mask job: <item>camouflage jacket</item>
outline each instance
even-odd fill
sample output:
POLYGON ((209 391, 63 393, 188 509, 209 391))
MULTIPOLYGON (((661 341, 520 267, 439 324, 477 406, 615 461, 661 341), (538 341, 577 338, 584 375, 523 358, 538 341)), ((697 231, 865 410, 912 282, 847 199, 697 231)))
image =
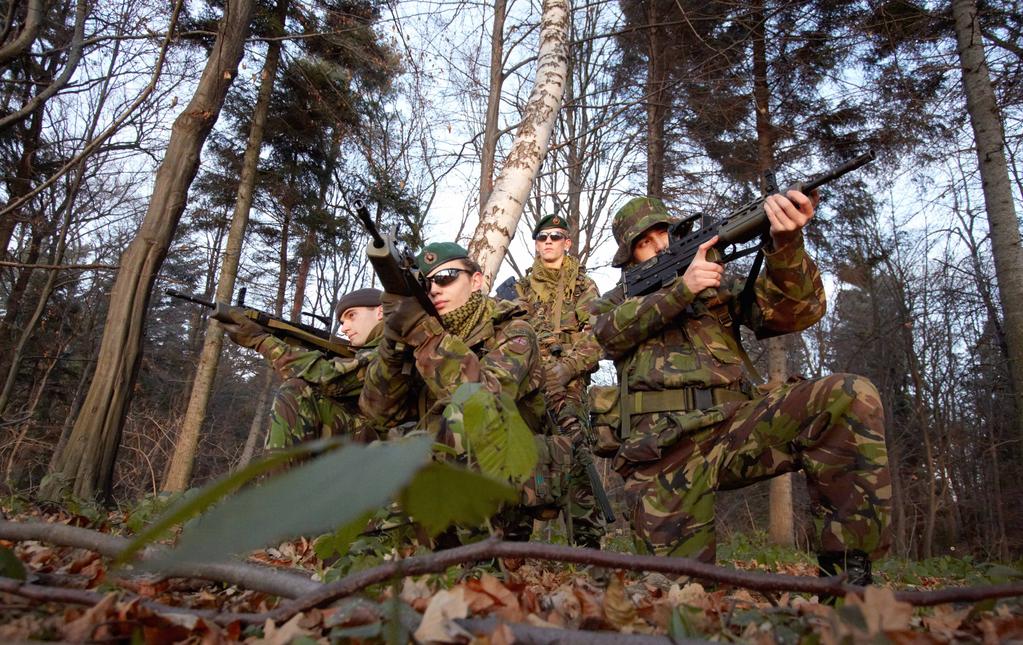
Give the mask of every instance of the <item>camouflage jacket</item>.
MULTIPOLYGON (((735 326, 741 323, 750 328, 759 339, 803 330, 819 320, 825 312, 825 296, 820 273, 799 238, 782 248, 765 252, 765 269, 755 282, 755 298, 747 312, 740 311, 740 296, 745 280, 727 277, 712 297, 695 297, 679 277, 671 285, 648 295, 624 299, 620 285, 594 303, 596 337, 609 356, 614 359, 620 378, 626 378, 629 393, 696 387, 734 386, 748 379, 743 358, 734 336, 735 326)), ((628 433, 661 433, 664 423, 684 432, 708 425, 722 419, 721 409, 692 411, 668 421, 655 413, 632 418, 628 433)))
POLYGON ((366 344, 356 350, 355 356, 350 358, 335 357, 329 358, 321 352, 291 345, 273 336, 268 336, 262 340, 256 349, 267 359, 277 375, 283 380, 297 378, 308 382, 319 395, 337 400, 352 412, 358 414, 358 398, 361 391, 366 369, 375 353, 382 337, 382 324, 378 324, 371 332, 366 344))
POLYGON ((359 403, 363 413, 376 425, 387 427, 409 422, 418 422, 419 427, 433 433, 439 442, 454 446, 455 439, 447 429, 444 414, 453 393, 462 383, 479 382, 486 391, 495 394, 504 393, 516 402, 519 413, 534 432, 538 432, 545 409, 541 388, 543 376, 535 333, 524 317, 526 313, 517 302, 497 301, 492 317, 481 322, 465 339, 443 331, 429 338, 410 355, 385 338, 366 372, 366 377, 359 403), (414 368, 406 374, 407 364, 414 368))
POLYGON ((530 322, 537 333, 542 357, 547 361, 550 357, 550 348, 555 343, 560 344, 562 349, 560 360, 570 366, 575 374, 581 376, 590 374, 597 369, 598 363, 603 356, 603 350, 594 335, 591 308, 592 304, 599 296, 596 284, 580 269, 575 282, 571 300, 565 299, 562 304, 560 327, 556 339, 552 333, 554 329, 554 303, 543 303, 531 285, 530 270, 516 282, 514 288, 517 297, 529 313, 530 322))

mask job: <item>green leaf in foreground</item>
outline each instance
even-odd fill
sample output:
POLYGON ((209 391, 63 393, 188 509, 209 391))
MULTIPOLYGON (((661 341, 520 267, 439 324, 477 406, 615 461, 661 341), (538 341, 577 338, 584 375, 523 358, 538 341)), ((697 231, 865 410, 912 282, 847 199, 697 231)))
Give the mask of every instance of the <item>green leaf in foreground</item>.
POLYGON ((520 497, 513 487, 485 475, 443 463, 432 463, 419 471, 410 485, 406 487, 401 496, 401 504, 407 513, 423 526, 431 536, 435 536, 452 524, 467 526, 477 526, 496 512, 503 502, 516 503, 520 497))
MULTIPOLYGON (((177 548, 169 552, 162 561, 173 562, 218 561, 231 554, 244 552, 297 535, 322 533, 353 521, 368 511, 386 504, 429 459, 431 440, 425 436, 401 441, 369 445, 353 444, 328 453, 226 500, 184 531, 177 548)), ((152 565, 159 569, 160 561, 152 565)))
POLYGON ((269 456, 251 463, 247 466, 215 481, 200 489, 188 492, 176 503, 147 528, 137 535, 112 563, 116 566, 125 564, 138 552, 151 543, 161 538, 172 528, 193 518, 223 498, 242 487, 246 483, 295 459, 319 452, 339 443, 338 439, 330 439, 304 443, 286 450, 276 452, 269 456))
POLYGON ((0 547, 0 576, 17 580, 26 580, 26 570, 24 565, 11 549, 4 547, 0 547))
POLYGON ((503 392, 498 398, 475 382, 460 385, 452 398, 451 405, 460 409, 469 452, 473 455, 481 471, 496 478, 516 482, 525 481, 532 473, 538 458, 534 436, 519 413, 514 400, 503 392))

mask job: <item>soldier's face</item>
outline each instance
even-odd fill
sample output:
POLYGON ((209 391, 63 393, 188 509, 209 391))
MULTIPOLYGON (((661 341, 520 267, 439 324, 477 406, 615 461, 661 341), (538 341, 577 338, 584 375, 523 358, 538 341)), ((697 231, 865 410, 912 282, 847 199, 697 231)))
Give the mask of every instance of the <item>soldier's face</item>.
POLYGON ((479 272, 473 272, 465 268, 461 260, 453 260, 439 266, 427 275, 430 290, 429 295, 431 300, 438 311, 442 315, 458 308, 465 304, 473 292, 482 289, 483 275, 479 272))
POLYGON ((545 265, 550 265, 559 264, 562 259, 571 247, 571 240, 568 235, 568 230, 557 228, 555 229, 545 229, 539 233, 535 241, 535 251, 545 265))
POLYGON ((658 224, 644 232, 636 241, 632 250, 632 259, 634 263, 641 263, 652 258, 666 249, 669 245, 669 233, 667 224, 658 224))
POLYGON ((343 312, 340 317, 340 329, 348 339, 353 347, 360 347, 365 345, 372 330, 382 318, 382 307, 350 307, 343 312))

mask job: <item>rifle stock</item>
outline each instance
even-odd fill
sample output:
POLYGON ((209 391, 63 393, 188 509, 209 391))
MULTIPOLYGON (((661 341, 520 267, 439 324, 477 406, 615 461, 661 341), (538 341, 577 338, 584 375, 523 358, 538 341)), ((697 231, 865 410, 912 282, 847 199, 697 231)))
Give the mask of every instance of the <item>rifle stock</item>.
POLYGON ((190 302, 212 310, 211 317, 225 324, 232 324, 231 312, 235 311, 258 324, 268 333, 292 345, 320 351, 330 356, 349 358, 355 356, 355 351, 347 341, 332 335, 328 331, 301 323, 290 322, 267 312, 245 306, 240 295, 238 307, 221 302, 212 302, 172 289, 168 289, 164 292, 172 297, 190 302))
MULTIPOLYGON (((723 263, 730 261, 757 250, 759 246, 726 253, 729 247, 738 246, 767 235, 770 229, 770 224, 763 207, 767 194, 746 204, 720 219, 704 220, 699 229, 685 234, 676 233, 685 225, 697 218, 688 218, 672 228, 671 240, 666 250, 643 263, 625 270, 622 281, 625 297, 646 295, 666 286, 689 267, 701 245, 715 236, 720 237, 715 248, 721 251, 723 263)), ((792 189, 807 193, 873 161, 875 157, 874 151, 869 151, 831 170, 794 184, 779 193, 784 194, 792 189)))

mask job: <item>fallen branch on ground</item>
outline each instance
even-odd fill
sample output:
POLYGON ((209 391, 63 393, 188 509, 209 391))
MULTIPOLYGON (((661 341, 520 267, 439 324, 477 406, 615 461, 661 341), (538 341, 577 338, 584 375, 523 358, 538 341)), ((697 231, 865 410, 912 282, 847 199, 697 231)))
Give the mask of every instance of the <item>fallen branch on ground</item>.
MULTIPOLYGON (((243 588, 287 598, 302 597, 319 590, 323 585, 297 572, 291 573, 259 565, 240 562, 220 563, 183 563, 161 568, 160 573, 168 577, 188 577, 237 585, 243 588)), ((0 539, 20 541, 33 540, 56 545, 88 549, 110 558, 115 557, 130 543, 127 539, 92 530, 61 524, 41 522, 16 522, 0 519, 0 539)), ((166 554, 166 550, 159 547, 147 547, 138 559, 143 562, 166 554)))
MULTIPOLYGON (((502 542, 493 538, 477 543, 444 551, 393 561, 351 574, 331 584, 323 584, 255 565, 240 563, 175 566, 173 571, 163 570, 164 575, 184 576, 231 582, 240 586, 292 598, 268 613, 220 613, 212 618, 222 625, 237 621, 248 624, 260 624, 270 619, 281 625, 301 612, 324 606, 376 584, 404 577, 443 572, 449 567, 495 558, 521 558, 598 566, 613 569, 654 572, 680 576, 763 592, 790 591, 841 597, 851 593, 863 594, 863 587, 843 584, 843 577, 817 578, 728 569, 690 559, 605 552, 593 549, 538 543, 502 542), (283 592, 267 591, 271 579, 283 592), (261 586, 246 586, 246 580, 261 586)), ((125 539, 64 525, 0 521, 0 539, 33 539, 95 550, 112 557, 127 543, 125 539)), ((1023 582, 1009 584, 952 588, 930 591, 896 591, 895 599, 918 606, 927 606, 956 602, 967 602, 1023 595, 1023 582)), ((163 550, 150 547, 143 554, 144 559, 152 558, 163 550)))

